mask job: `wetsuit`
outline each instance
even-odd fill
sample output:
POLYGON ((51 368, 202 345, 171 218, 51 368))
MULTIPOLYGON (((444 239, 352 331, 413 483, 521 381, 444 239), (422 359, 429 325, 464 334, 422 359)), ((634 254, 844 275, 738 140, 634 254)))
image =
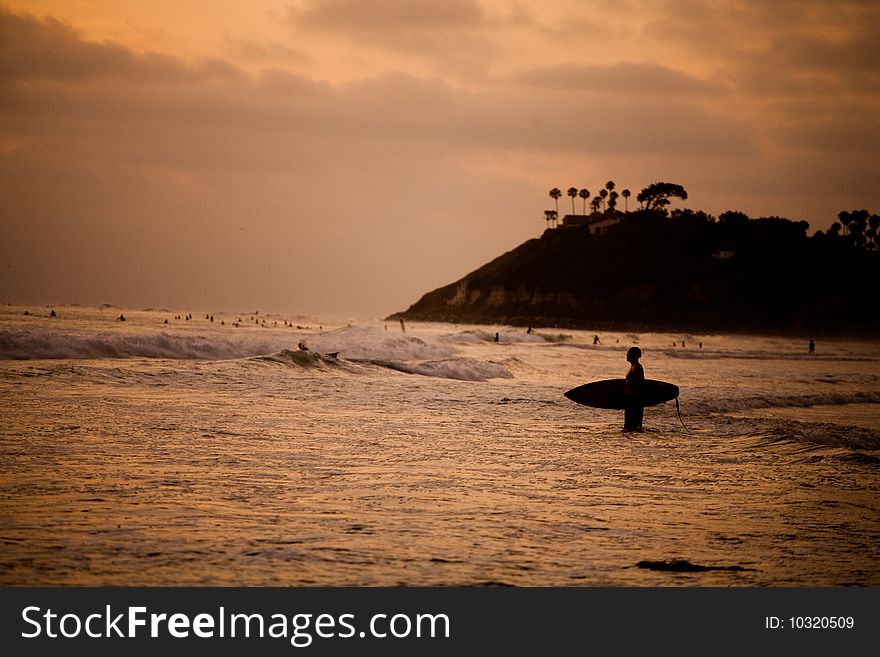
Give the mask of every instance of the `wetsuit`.
POLYGON ((634 362, 631 366, 626 376, 625 383, 625 404, 624 431, 636 431, 642 429, 644 409, 642 401, 642 395, 645 379, 644 370, 640 363, 634 362))

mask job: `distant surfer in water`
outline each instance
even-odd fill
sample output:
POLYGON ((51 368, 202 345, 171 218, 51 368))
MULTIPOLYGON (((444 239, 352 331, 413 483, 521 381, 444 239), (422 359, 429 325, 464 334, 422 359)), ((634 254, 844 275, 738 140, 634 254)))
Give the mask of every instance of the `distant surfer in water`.
POLYGON ((626 360, 630 363, 630 367, 626 375, 624 388, 625 400, 624 432, 642 431, 643 416, 644 410, 642 403, 642 393, 645 382, 645 376, 643 367, 639 361, 642 355, 641 350, 634 346, 627 351, 626 360))

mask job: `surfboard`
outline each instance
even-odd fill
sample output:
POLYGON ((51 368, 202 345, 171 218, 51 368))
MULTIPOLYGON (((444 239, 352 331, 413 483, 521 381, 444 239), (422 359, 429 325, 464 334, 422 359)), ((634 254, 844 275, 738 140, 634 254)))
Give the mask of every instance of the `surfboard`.
MULTIPOLYGON (((610 379, 591 382, 572 389, 564 393, 565 397, 579 404, 596 408, 621 410, 625 408, 624 379, 610 379)), ((673 384, 656 380, 646 380, 642 392, 642 402, 645 407, 657 405, 675 399, 679 396, 679 387, 673 384)))

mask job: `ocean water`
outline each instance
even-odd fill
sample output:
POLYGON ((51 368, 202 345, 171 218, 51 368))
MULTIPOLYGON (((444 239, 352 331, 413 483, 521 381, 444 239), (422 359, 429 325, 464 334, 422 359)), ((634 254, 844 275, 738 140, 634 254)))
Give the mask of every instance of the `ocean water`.
POLYGON ((196 313, 80 307, 33 308, 0 307, 0 585, 236 585, 797 586, 880 585, 880 343, 817 339, 816 354, 807 355, 807 340, 766 336, 599 333, 583 331, 433 324, 331 319, 239 313, 196 313), (580 407, 561 396, 565 390, 591 380, 624 376, 626 348, 639 344, 647 376, 680 385, 681 416, 673 403, 646 409, 644 434, 622 434, 622 413, 580 407), (694 567, 682 573, 661 567, 670 562, 694 567))

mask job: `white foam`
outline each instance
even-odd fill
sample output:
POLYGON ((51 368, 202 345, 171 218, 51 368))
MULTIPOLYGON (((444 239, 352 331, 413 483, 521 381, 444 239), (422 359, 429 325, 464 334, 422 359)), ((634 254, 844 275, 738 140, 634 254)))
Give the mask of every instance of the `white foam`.
POLYGON ((176 334, 168 332, 109 332, 87 333, 54 331, 39 328, 30 330, 0 329, 0 359, 80 359, 113 358, 217 359, 244 357, 270 353, 290 344, 290 338, 262 339, 247 335, 226 338, 214 335, 186 334, 176 334))
POLYGON ((738 397, 720 397, 709 400, 701 399, 692 400, 682 397, 682 404, 688 404, 693 411, 706 412, 726 413, 768 408, 806 408, 816 406, 835 406, 851 404, 880 404, 880 391, 873 392, 821 392, 799 395, 769 395, 738 397))
POLYGON ((370 360, 373 364, 403 372, 412 374, 469 381, 486 381, 493 378, 512 378, 513 376, 509 370, 498 363, 481 361, 468 358, 453 358, 440 360, 411 362, 388 360, 370 360))

